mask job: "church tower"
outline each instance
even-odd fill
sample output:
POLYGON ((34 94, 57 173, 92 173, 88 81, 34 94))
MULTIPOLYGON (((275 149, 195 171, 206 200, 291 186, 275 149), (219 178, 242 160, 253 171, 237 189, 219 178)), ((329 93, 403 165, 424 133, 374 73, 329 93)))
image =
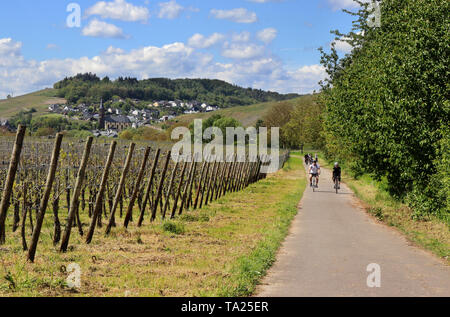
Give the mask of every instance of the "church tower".
POLYGON ((105 108, 104 108, 102 100, 101 101, 99 111, 99 128, 100 130, 104 130, 105 128, 105 108))

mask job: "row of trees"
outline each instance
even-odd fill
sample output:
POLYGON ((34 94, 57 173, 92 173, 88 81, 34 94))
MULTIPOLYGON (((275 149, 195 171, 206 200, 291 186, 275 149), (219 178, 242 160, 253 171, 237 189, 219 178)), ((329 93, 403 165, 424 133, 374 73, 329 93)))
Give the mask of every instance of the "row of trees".
POLYGON ((28 111, 22 111, 13 117, 12 117, 10 121, 13 126, 17 127, 21 125, 27 126, 30 132, 37 136, 48 136, 56 134, 57 132, 70 131, 72 136, 85 136, 88 131, 95 128, 95 123, 77 120, 72 120, 60 115, 52 114, 34 117, 32 115, 36 112, 35 108, 28 111))
POLYGON ((295 94, 284 95, 274 92, 267 92, 259 89, 243 88, 219 80, 199 79, 181 79, 173 80, 162 78, 158 78, 142 80, 137 80, 136 78, 122 77, 112 81, 107 77, 101 79, 94 74, 88 73, 68 78, 56 83, 53 87, 58 90, 58 96, 66 99, 72 103, 77 103, 84 102, 89 103, 96 102, 100 99, 107 101, 116 96, 123 98, 129 98, 149 101, 160 100, 186 100, 184 101, 196 100, 224 108, 227 107, 248 105, 261 102, 283 100, 299 96, 295 94))
POLYGON ((354 46, 352 53, 340 58, 333 44, 330 54, 322 51, 322 63, 326 68, 330 79, 323 83, 321 102, 325 108, 324 125, 325 149, 328 156, 348 162, 356 173, 372 173, 377 179, 386 178, 392 194, 408 202, 419 217, 430 213, 445 217, 449 216, 450 179, 449 166, 449 120, 450 108, 448 83, 450 59, 449 18, 450 2, 446 0, 384 0, 380 3, 381 13, 381 27, 374 27, 369 22, 373 12, 361 1, 362 10, 353 14, 357 17, 352 32, 345 34, 335 31, 337 38, 354 46))
POLYGON ((269 128, 276 127, 280 127, 280 146, 285 148, 298 149, 303 145, 311 146, 318 149, 324 147, 323 128, 323 105, 317 102, 317 95, 312 95, 290 101, 286 101, 278 103, 272 107, 266 115, 257 123, 257 127, 261 126, 269 128))

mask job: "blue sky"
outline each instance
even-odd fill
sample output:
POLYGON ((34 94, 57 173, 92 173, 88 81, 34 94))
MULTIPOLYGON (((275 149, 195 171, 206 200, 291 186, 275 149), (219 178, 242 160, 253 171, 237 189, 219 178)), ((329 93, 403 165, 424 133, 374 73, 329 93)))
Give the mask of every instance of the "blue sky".
MULTIPOLYGON (((330 33, 331 29, 350 30, 352 18, 339 9, 356 7, 352 0, 230 0, 226 1, 204 0, 118 0, 96 1, 15 0, 14 2, 2 1, 0 5, 0 99, 11 93, 15 96, 46 87, 51 87, 54 82, 66 76, 88 71, 113 78, 120 76, 186 78, 217 78, 243 86, 283 92, 309 93, 318 88, 317 82, 325 77, 317 49, 321 46, 328 47, 334 38, 330 33), (80 27, 70 27, 67 23, 68 16, 76 11, 67 12, 67 7, 71 2, 80 6, 80 27)), ((338 45, 344 54, 349 48, 344 45, 338 45)))

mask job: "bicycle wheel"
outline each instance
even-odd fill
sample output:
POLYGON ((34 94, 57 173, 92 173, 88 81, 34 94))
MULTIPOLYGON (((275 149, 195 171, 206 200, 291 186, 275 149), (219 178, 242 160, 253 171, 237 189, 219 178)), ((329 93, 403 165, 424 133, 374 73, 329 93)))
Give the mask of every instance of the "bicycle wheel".
POLYGON ((336 194, 338 194, 339 186, 339 182, 337 178, 335 181, 335 184, 336 194))

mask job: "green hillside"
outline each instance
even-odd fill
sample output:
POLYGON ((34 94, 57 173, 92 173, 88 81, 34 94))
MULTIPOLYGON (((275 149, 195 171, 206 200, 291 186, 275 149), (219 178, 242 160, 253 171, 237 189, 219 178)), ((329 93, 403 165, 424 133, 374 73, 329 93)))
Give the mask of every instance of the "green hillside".
POLYGON ((57 103, 65 103, 65 100, 60 98, 55 97, 56 90, 52 89, 43 90, 5 100, 0 100, 0 118, 9 118, 13 116, 19 112, 23 110, 29 110, 33 108, 37 110, 37 113, 33 116, 40 115, 46 113, 49 105, 57 103))
POLYGON ((297 94, 280 94, 276 92, 264 91, 259 89, 245 88, 219 80, 205 79, 177 79, 173 80, 165 78, 154 78, 139 80, 135 78, 125 77, 120 77, 113 81, 106 77, 101 79, 94 74, 89 73, 67 78, 54 84, 54 88, 58 90, 57 95, 66 99, 72 103, 94 103, 101 99, 105 102, 114 99, 114 97, 127 98, 149 101, 168 100, 196 101, 223 108, 248 105, 263 102, 278 101, 290 99, 300 96, 297 94))
POLYGON ((312 102, 313 95, 307 95, 284 101, 276 101, 254 104, 254 105, 229 108, 219 110, 214 112, 183 115, 176 118, 171 123, 176 123, 179 125, 189 125, 193 120, 198 119, 206 119, 210 117, 215 114, 221 115, 225 117, 231 117, 239 121, 242 125, 246 127, 250 126, 254 126, 258 120, 262 118, 274 105, 281 103, 288 103, 294 105, 307 102, 312 102))

